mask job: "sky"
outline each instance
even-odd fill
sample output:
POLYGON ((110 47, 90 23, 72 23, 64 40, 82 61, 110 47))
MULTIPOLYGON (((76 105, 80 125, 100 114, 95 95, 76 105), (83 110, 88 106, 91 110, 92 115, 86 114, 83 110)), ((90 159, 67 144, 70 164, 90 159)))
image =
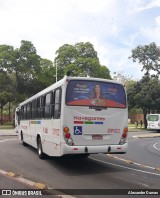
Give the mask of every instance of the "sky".
POLYGON ((35 47, 39 56, 53 61, 56 55, 55 52, 61 46, 65 44, 71 44, 73 45, 78 42, 89 42, 93 44, 94 48, 97 52, 101 65, 105 65, 110 71, 112 76, 116 71, 116 74, 120 73, 127 77, 134 79, 140 79, 143 75, 142 66, 137 63, 133 63, 128 57, 131 56, 131 51, 139 45, 147 45, 153 42, 155 42, 157 46, 160 46, 160 0, 0 0, 0 45, 5 44, 13 46, 15 48, 19 48, 22 40, 30 41, 35 47))

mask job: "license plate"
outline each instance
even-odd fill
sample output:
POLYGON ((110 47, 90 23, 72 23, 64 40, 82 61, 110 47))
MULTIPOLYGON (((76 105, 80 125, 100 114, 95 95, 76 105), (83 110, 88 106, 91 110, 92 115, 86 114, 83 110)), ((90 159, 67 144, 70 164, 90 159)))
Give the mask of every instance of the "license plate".
POLYGON ((103 136, 101 135, 92 135, 92 139, 95 140, 102 140, 103 138, 103 136))

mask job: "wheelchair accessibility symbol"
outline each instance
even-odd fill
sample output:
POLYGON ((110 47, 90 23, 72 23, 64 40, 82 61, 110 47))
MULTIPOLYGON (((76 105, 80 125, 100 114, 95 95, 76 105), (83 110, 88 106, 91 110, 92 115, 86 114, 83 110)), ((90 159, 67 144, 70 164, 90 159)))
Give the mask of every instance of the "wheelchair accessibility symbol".
POLYGON ((74 135, 82 135, 82 126, 74 126, 74 135))

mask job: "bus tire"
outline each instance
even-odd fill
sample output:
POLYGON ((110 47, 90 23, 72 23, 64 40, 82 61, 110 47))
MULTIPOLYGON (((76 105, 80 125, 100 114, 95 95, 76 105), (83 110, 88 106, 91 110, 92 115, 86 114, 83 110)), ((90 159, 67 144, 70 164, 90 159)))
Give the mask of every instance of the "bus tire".
POLYGON ((27 145, 24 141, 23 132, 21 130, 21 141, 24 147, 25 146, 27 145))
POLYGON ((37 140, 37 143, 38 155, 40 159, 44 159, 45 158, 45 154, 43 153, 42 142, 41 144, 41 140, 40 136, 37 140))

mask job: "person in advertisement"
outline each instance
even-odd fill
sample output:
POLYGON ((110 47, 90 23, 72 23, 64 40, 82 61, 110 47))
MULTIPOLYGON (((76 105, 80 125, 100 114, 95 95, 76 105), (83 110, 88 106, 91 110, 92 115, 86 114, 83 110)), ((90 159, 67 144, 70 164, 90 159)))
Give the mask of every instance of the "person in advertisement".
POLYGON ((105 104, 105 100, 104 102, 103 97, 101 92, 101 88, 99 84, 96 84, 94 88, 93 95, 91 97, 91 103, 94 105, 98 105, 103 106, 105 104))

